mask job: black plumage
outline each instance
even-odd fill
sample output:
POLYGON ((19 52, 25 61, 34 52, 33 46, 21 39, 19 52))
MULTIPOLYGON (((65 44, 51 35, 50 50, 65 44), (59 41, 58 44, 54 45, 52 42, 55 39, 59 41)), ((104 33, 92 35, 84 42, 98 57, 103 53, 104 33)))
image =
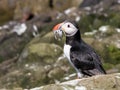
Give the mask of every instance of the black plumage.
POLYGON ((68 37, 66 35, 66 44, 70 45, 71 46, 72 46, 70 50, 70 59, 71 61, 77 69, 80 69, 83 74, 86 75, 90 76, 95 75, 102 74, 106 74, 105 70, 103 69, 102 64, 99 57, 96 53, 92 47, 87 44, 82 40, 80 35, 80 31, 78 30, 76 34, 72 36, 68 37))

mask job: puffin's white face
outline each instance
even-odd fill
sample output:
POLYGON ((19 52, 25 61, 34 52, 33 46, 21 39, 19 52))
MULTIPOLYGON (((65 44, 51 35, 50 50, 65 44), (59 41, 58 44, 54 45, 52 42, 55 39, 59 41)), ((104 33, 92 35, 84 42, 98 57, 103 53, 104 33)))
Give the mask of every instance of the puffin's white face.
POLYGON ((56 39, 58 39, 62 38, 62 35, 64 31, 64 34, 68 37, 75 35, 78 30, 71 22, 66 22, 65 20, 65 22, 58 24, 53 28, 53 31, 56 39))
POLYGON ((68 22, 63 22, 60 28, 65 34, 67 36, 73 36, 78 30, 72 23, 68 22))

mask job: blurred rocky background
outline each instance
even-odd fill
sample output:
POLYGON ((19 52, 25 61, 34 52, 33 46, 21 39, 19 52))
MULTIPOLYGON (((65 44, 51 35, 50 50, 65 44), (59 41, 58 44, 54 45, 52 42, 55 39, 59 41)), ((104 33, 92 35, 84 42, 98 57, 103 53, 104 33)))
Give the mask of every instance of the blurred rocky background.
MULTIPOLYGON (((82 37, 85 41, 93 47, 99 54, 102 60, 104 68, 105 68, 108 74, 113 74, 108 78, 115 78, 113 73, 120 73, 120 0, 0 0, 0 89, 8 89, 21 90, 25 89, 34 88, 33 90, 54 90, 52 89, 44 89, 36 88, 44 85, 53 84, 57 84, 66 81, 72 80, 76 78, 75 70, 71 67, 69 63, 65 57, 62 50, 63 48, 63 44, 66 38, 63 38, 62 42, 55 40, 52 31, 53 26, 62 21, 69 19, 75 20, 78 24, 81 31, 82 37)), ((120 88, 116 86, 118 84, 111 84, 107 86, 113 85, 114 89, 108 89, 111 90, 116 90, 116 88, 120 90, 120 88)), ((75 90, 87 90, 85 89, 72 89, 75 90)), ((104 79, 108 76, 104 76, 102 78, 104 79)), ((66 90, 73 90, 68 87, 70 89, 63 89, 66 90)), ((64 90, 62 89, 54 89, 57 90, 64 90)), ((57 87, 53 85, 52 88, 57 87)), ((88 78, 89 82, 91 79, 88 78)), ((98 87, 100 87, 99 84, 98 82, 98 87)), ((115 80, 112 79, 114 83, 115 80)), ((108 90, 107 88, 103 90, 108 90)), ((81 84, 84 85, 84 82, 81 84)), ((85 83, 87 84, 87 80, 85 83)), ((103 79, 97 79, 102 80, 103 79)))

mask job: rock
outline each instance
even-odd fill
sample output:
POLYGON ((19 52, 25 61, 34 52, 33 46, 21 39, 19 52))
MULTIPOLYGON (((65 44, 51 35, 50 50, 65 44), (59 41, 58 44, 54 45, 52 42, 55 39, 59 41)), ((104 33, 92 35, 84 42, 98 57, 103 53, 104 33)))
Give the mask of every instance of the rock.
POLYGON ((48 29, 44 31, 45 28, 42 28, 47 26, 49 27, 53 27, 50 25, 49 25, 48 21, 44 20, 46 21, 43 20, 44 21, 39 21, 40 19, 37 20, 29 21, 25 23, 21 23, 16 21, 15 23, 15 21, 11 21, 7 23, 4 25, 0 26, 0 45, 1 43, 0 48, 0 60, 1 62, 7 59, 13 58, 15 56, 20 53, 26 44, 34 37, 38 36, 39 31, 40 32, 40 36, 46 34, 48 31, 49 33, 49 30, 51 29, 47 28, 48 29), (45 22, 43 23, 44 25, 42 26, 38 26, 41 25, 41 22, 45 22), (46 22, 48 23, 46 25, 45 21, 46 22), (40 23, 37 25, 35 24, 40 23), (8 50, 7 52, 4 51, 8 50), (8 49, 9 47, 9 50, 8 49))
POLYGON ((30 88, 41 85, 47 85, 45 84, 60 82, 67 73, 68 75, 69 69, 69 64, 66 59, 60 60, 58 60, 58 56, 61 52, 61 48, 58 46, 53 44, 41 43, 39 44, 35 44, 28 47, 29 54, 28 52, 27 54, 27 50, 24 50, 19 60, 16 64, 18 66, 14 66, 14 68, 13 69, 8 72, 10 73, 5 74, 3 78, 1 79, 0 80, 0 85, 2 85, 1 88, 4 87, 8 88, 12 88, 16 86, 19 87, 30 88), (57 52, 55 51, 55 53, 54 53, 50 51, 54 51, 55 49, 60 49, 59 52, 57 52), (38 49, 37 47, 42 47, 38 49), (52 48, 49 48, 50 47, 52 48))
POLYGON ((4 87, 8 88, 12 87, 12 88, 16 86, 20 87, 29 88, 34 87, 40 85, 45 85, 51 83, 59 82, 64 79, 63 78, 68 72, 69 68, 70 68, 68 63, 66 62, 68 61, 63 61, 66 59, 60 60, 58 60, 59 56, 62 54, 62 50, 60 46, 54 44, 44 43, 38 43, 34 44, 27 44, 29 45, 25 48, 18 61, 12 70, 11 70, 1 79, 0 80, 0 85, 2 85, 1 88, 4 87), (65 63, 62 63, 63 62, 65 63))
POLYGON ((34 0, 36 1, 32 0, 31 1, 27 0, 25 1, 23 0, 19 1, 17 1, 15 12, 15 14, 14 18, 21 18, 23 9, 26 7, 30 8, 32 13, 33 13, 38 16, 39 14, 44 13, 49 13, 49 15, 53 15, 51 14, 55 12, 55 11, 60 12, 58 11, 62 11, 70 7, 74 6, 78 6, 81 2, 81 0, 76 0, 72 1, 66 0, 62 1, 56 0, 45 0, 44 2, 41 0, 34 0), (31 5, 31 6, 28 5, 32 4, 31 5))
POLYGON ((119 40, 120 37, 119 33, 116 28, 114 28, 110 26, 101 26, 97 32, 97 29, 94 33, 94 31, 87 33, 85 33, 84 39, 85 39, 87 43, 91 44, 97 51, 98 53, 99 51, 100 56, 102 56, 104 61, 107 63, 114 64, 120 63, 119 62, 119 57, 120 59, 119 54, 120 52, 119 47, 119 43, 120 45, 119 40))
POLYGON ((8 9, 1 9, 0 7, 0 25, 2 25, 7 22, 11 20, 12 20, 14 11, 13 9, 6 8, 8 9), (12 12, 9 12, 10 11, 12 12))
MULTIPOLYGON (((0 28, 2 28, 0 31, 0 45, 1 43, 0 48, 0 62, 4 61, 8 59, 12 58, 18 54, 20 54, 25 45, 35 36, 37 36, 36 33, 37 35, 39 31, 40 33, 40 35, 39 35, 41 39, 41 36, 45 35, 46 33, 50 31, 55 23, 56 22, 44 24, 43 26, 39 26, 40 25, 42 24, 37 25, 36 27, 35 23, 34 25, 33 22, 21 23, 23 24, 16 22, 15 23, 14 25, 8 24, 10 23, 4 25, 0 28), (8 50, 7 51, 7 52, 4 51, 8 50), (37 27, 38 26, 38 29, 37 27), (6 27, 8 28, 5 28, 6 27)), ((39 23, 38 21, 35 22, 39 23)), ((15 22, 9 22, 12 23, 13 23, 15 22)), ((56 23, 58 22, 57 20, 56 23)))
MULTIPOLYGON (((62 43, 60 41, 55 40, 52 30, 53 26, 56 25, 57 23, 63 22, 63 19, 55 20, 55 21, 46 24, 43 24, 43 26, 40 25, 39 34, 37 37, 32 40, 31 41, 29 44, 33 44, 33 43, 40 43, 41 42, 41 43, 55 43, 55 44, 58 44, 58 45, 63 46, 63 42, 62 43)), ((63 40, 64 41, 64 40, 63 40)))
POLYGON ((0 4, 0 8, 4 9, 13 8, 15 7, 16 0, 3 0, 5 1, 1 1, 0 4))
POLYGON ((120 70, 120 64, 119 64, 115 66, 117 67, 115 68, 118 68, 119 72, 120 70))
POLYGON ((7 30, 1 30, 0 33, 1 33, 0 36, 0 45, 1 43, 0 48, 0 55, 1 61, 6 60, 12 58, 21 52, 21 51, 24 47, 31 39, 32 37, 33 39, 33 33, 34 31, 32 26, 34 25, 28 24, 22 23, 24 24, 19 24, 14 26, 13 28, 9 27, 8 28, 7 30), (6 51, 8 52, 5 52, 6 51))
POLYGON ((2 25, 10 20, 12 20, 14 15, 14 9, 16 0, 2 0, 4 1, 0 1, 0 25, 2 25), (12 2, 12 3, 11 4, 11 2, 12 2))
POLYGON ((12 71, 15 71, 12 69, 18 68, 15 66, 13 66, 17 63, 19 56, 21 53, 23 49, 26 45, 34 36, 35 34, 37 37, 38 31, 35 30, 38 30, 37 26, 33 24, 29 23, 22 23, 23 26, 21 26, 21 24, 17 22, 13 23, 15 24, 9 24, 14 22, 9 22, 9 23, 2 26, 3 27, 4 27, 5 25, 9 27, 7 29, 3 28, 0 30, 0 74, 1 72, 0 77, 1 77, 12 71))
POLYGON ((55 10, 62 11, 70 7, 77 6, 83 1, 81 0, 73 0, 75 1, 64 0, 64 2, 62 1, 57 0, 53 0, 53 6, 55 10), (61 9, 61 7, 62 7, 62 8, 61 9))
POLYGON ((92 6, 97 4, 101 1, 103 0, 93 0, 95 1, 91 0, 85 0, 80 4, 80 8, 83 7, 85 7, 92 6))
POLYGON ((35 14, 38 14, 38 12, 41 12, 41 11, 46 11, 50 9, 48 5, 49 0, 45 0, 43 4, 42 0, 36 0, 35 2, 34 0, 31 1, 27 0, 24 2, 24 0, 21 0, 21 1, 17 1, 17 3, 16 3, 16 9, 15 9, 15 18, 21 18, 23 9, 24 10, 24 8, 28 7, 27 8, 30 8, 30 11, 35 14), (47 7, 48 9, 46 10, 47 7), (31 6, 29 6, 31 4, 31 6), (24 3, 23 2, 24 2, 24 3))
POLYGON ((55 89, 56 90, 119 90, 120 88, 119 84, 120 80, 120 73, 116 73, 116 74, 100 75, 87 78, 80 79, 70 80, 72 81, 63 82, 59 84, 53 84, 45 86, 37 87, 38 88, 33 88, 30 90, 37 90, 35 89, 44 90, 49 90, 47 89, 51 90, 55 89))
MULTIPOLYGON (((57 44, 55 40, 54 42, 54 36, 52 32, 49 32, 50 28, 44 28, 42 32, 41 30, 41 35, 40 35, 36 37, 28 44, 27 45, 21 54, 19 58, 15 64, 13 64, 12 69, 11 67, 7 73, 6 72, 2 79, 0 79, 1 82, 0 83, 1 86, 0 87, 6 87, 8 88, 16 86, 27 88, 31 88, 39 85, 44 85, 52 83, 57 83, 65 80, 64 77, 67 77, 65 76, 74 72, 74 70, 70 68, 72 67, 70 65, 64 56, 62 56, 63 51, 61 47, 62 46, 62 42, 60 47, 58 44, 61 43, 57 41, 57 44), (9 79, 7 80, 5 82, 5 79, 9 79), (45 32, 47 33, 42 33, 45 32), (56 44, 54 44, 55 42, 56 44), (9 82, 9 86, 8 84, 9 82), (19 79, 21 80, 18 80, 19 79)), ((71 79, 70 77, 69 79, 71 79)), ((51 27, 51 24, 50 25, 51 27)))
POLYGON ((63 38, 62 42, 59 41, 55 39, 55 38, 52 31, 49 32, 45 34, 45 35, 41 37, 42 36, 39 36, 33 39, 29 44, 41 42, 42 43, 54 43, 58 45, 63 46, 64 44, 64 42, 65 38, 63 38))
MULTIPOLYGON (((61 47, 58 46, 54 44, 42 43, 36 43, 38 44, 33 44, 28 46, 23 53, 22 53, 24 57, 24 53, 25 51, 25 55, 27 53, 29 54, 27 56, 23 58, 21 56, 20 61, 29 56, 34 55, 36 56, 34 57, 39 57, 40 60, 40 58, 43 59, 46 57, 50 57, 54 59, 56 59, 53 57, 56 57, 60 55, 62 50, 61 47)), ((28 60, 32 60, 35 58, 30 57, 32 58, 28 58, 28 60)))

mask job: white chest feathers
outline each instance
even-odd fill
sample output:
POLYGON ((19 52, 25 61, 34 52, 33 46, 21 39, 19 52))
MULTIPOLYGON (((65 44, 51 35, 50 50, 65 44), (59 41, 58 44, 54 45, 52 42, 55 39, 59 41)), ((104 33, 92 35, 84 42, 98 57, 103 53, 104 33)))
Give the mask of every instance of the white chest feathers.
POLYGON ((81 78, 83 75, 80 70, 81 69, 77 69, 71 61, 70 58, 70 50, 72 46, 65 44, 64 47, 64 52, 65 56, 69 59, 68 60, 77 72, 78 77, 81 78))
POLYGON ((71 61, 70 58, 70 50, 72 46, 65 44, 64 47, 64 52, 65 56, 69 59, 68 60, 77 72, 78 77, 81 78, 83 75, 80 70, 81 69, 77 69, 71 61))
POLYGON ((64 52, 65 56, 69 59, 67 60, 70 60, 70 52, 71 46, 66 44, 64 46, 64 52))

